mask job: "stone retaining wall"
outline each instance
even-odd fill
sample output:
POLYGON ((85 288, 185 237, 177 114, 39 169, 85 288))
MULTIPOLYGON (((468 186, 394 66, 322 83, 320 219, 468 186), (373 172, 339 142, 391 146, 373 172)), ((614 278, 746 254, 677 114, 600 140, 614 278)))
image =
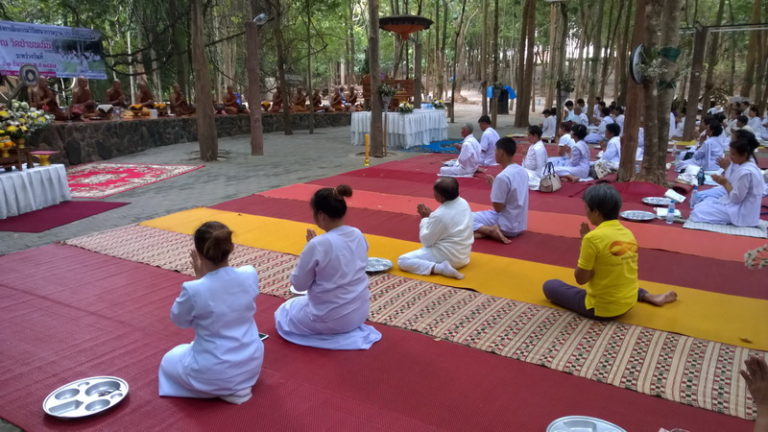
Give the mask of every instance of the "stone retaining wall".
MULTIPOLYGON (((192 117, 107 121, 59 122, 32 137, 29 144, 36 149, 48 149, 61 151, 52 158, 52 162, 73 165, 102 160, 138 152, 154 147, 186 142, 197 141, 196 119, 192 117)), ((249 115, 242 114, 215 117, 219 137, 250 134, 249 115)), ((351 122, 351 113, 319 113, 314 116, 315 128, 349 126, 351 122)), ((262 115, 263 129, 265 133, 283 130, 283 115, 266 113, 262 115)), ((294 130, 309 129, 309 114, 305 113, 291 114, 291 123, 294 130)))

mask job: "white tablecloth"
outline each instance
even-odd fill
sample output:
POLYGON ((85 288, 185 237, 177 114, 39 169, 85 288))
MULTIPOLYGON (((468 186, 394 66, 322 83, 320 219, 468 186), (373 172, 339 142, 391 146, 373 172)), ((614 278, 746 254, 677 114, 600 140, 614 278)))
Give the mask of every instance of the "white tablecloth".
POLYGON ((25 169, 21 171, 14 170, 9 172, 0 171, 0 219, 3 219, 54 205, 71 199, 66 173, 64 165, 57 164, 48 166, 40 166, 30 169, 25 169))
MULTIPOLYGON (((386 113, 386 123, 388 148, 408 148, 421 145, 428 145, 432 142, 447 139, 447 121, 445 110, 425 110, 417 109, 409 114, 402 114, 395 112, 386 113)), ((364 145, 364 135, 370 132, 371 111, 352 112, 351 125, 351 139, 353 145, 364 145)))

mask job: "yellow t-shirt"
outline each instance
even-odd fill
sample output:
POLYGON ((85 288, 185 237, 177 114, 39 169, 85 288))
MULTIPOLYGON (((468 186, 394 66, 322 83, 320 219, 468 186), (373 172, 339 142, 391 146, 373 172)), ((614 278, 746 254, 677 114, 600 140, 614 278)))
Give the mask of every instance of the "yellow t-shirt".
POLYGON ((602 223, 582 239, 578 267, 585 270, 593 270, 594 274, 586 287, 587 294, 585 300, 586 309, 594 308, 595 316, 606 317, 612 317, 620 315, 626 312, 636 304, 638 295, 638 245, 632 232, 620 224, 618 220, 609 220, 602 223))

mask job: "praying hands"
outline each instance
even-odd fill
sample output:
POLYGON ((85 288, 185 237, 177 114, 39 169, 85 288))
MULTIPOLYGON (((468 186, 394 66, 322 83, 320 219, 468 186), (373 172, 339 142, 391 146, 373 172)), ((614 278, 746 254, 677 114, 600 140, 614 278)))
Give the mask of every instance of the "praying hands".
POLYGON ((418 204, 417 208, 417 212, 422 218, 426 218, 429 217, 432 211, 424 204, 418 204))

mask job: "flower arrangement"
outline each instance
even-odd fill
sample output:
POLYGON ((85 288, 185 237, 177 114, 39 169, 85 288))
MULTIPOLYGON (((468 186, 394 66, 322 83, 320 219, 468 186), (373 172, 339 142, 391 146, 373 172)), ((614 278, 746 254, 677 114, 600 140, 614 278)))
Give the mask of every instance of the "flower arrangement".
POLYGON ((0 139, 3 143, 3 150, 16 146, 20 148, 24 148, 26 140, 32 133, 48 126, 53 122, 53 115, 44 112, 35 108, 31 108, 28 103, 13 100, 9 109, 4 109, 0 110, 0 139))
POLYGON ((412 113, 414 109, 412 105, 406 102, 405 103, 401 103, 398 107, 398 112, 402 114, 407 114, 412 113))
POLYGON ((397 93, 397 89, 394 88, 385 83, 383 83, 379 86, 378 90, 381 97, 392 97, 397 93))
POLYGON ((437 99, 433 101, 432 104, 435 109, 445 109, 445 104, 443 100, 437 99))
POLYGON ((143 107, 143 105, 139 104, 133 104, 128 108, 133 111, 142 111, 143 107))

